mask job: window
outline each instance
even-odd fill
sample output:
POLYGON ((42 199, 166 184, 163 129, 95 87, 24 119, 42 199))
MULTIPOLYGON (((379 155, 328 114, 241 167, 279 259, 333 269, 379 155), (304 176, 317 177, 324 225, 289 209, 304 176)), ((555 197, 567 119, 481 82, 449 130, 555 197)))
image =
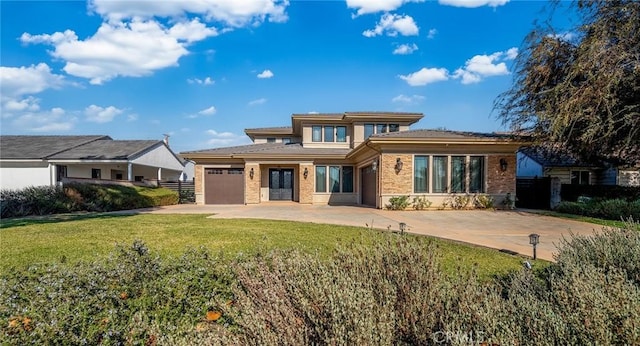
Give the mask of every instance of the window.
POLYGON ((330 191, 333 192, 340 192, 340 167, 338 166, 330 166, 329 175, 329 181, 330 191))
POLYGON ((274 143, 276 142, 276 138, 270 137, 268 138, 267 139, 267 143, 274 143))
POLYGON ((484 157, 478 156, 471 156, 469 164, 469 193, 484 193, 484 170, 484 157))
POLYGON ((218 175, 223 174, 223 170, 221 169, 207 169, 207 174, 213 174, 218 175))
POLYGON ((93 168, 91 170, 91 175, 92 179, 101 179, 101 169, 97 169, 93 168))
POLYGON ((315 173, 316 185, 316 192, 325 192, 327 191, 326 186, 326 166, 317 166, 315 167, 316 171, 315 173))
POLYGON ((116 173, 115 175, 115 179, 118 180, 123 180, 123 174, 121 173, 116 173))
POLYGON ((414 193, 424 193, 428 192, 428 156, 415 156, 414 161, 414 193))
POLYGON ((466 192, 466 169, 465 164, 466 156, 453 156, 451 159, 451 192, 456 193, 466 192))
POLYGON ((380 134, 381 133, 386 133, 387 131, 387 125, 385 124, 376 124, 376 133, 380 134))
POLYGON ((348 193, 352 193, 353 191, 353 181, 354 179, 353 174, 354 170, 352 166, 343 166, 342 169, 342 192, 348 193))
POLYGON ((346 127, 344 126, 337 126, 336 129, 336 141, 339 142, 346 142, 346 127))
POLYGON ((334 142, 334 127, 332 126, 324 126, 324 142, 334 142))
POLYGON ((283 138, 282 141, 284 144, 290 144, 291 142, 291 138, 283 138))
POLYGON ((134 181, 138 182, 142 182, 144 178, 144 176, 135 176, 134 179, 134 181))
POLYGON ((589 185, 590 177, 590 172, 588 171, 571 171, 571 184, 574 185, 589 185))
POLYGON ((316 192, 321 193, 329 192, 334 193, 352 193, 353 191, 354 171, 353 166, 316 166, 316 192))
POLYGON ((374 125, 372 124, 365 124, 364 127, 364 139, 366 139, 372 135, 373 133, 374 135, 374 125))
POLYGON ((65 165, 57 165, 57 181, 61 181, 62 179, 67 177, 67 166, 65 165))
POLYGON ((389 132, 398 132, 399 130, 399 124, 391 124, 387 125, 389 126, 389 132))
POLYGON ((322 127, 320 126, 313 126, 312 129, 312 141, 315 142, 321 142, 322 140, 322 127))
POLYGON ((235 175, 240 174, 240 175, 244 173, 244 169, 240 168, 231 168, 233 169, 228 169, 227 174, 231 175, 235 175))

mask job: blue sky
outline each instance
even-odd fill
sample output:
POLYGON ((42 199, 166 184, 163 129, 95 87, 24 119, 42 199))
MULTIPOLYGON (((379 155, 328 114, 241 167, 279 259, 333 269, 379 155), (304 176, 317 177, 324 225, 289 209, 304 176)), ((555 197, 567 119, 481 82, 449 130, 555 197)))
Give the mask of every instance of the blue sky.
POLYGON ((134 1, 107 0, 77 1, 1 1, 1 72, 1 134, 105 134, 117 139, 161 139, 164 133, 171 134, 170 145, 176 152, 250 143, 242 130, 246 128, 290 125, 291 113, 362 111, 404 111, 425 113, 425 117, 412 128, 436 128, 488 132, 505 130, 491 113, 493 99, 511 86, 513 59, 535 20, 547 19, 547 2, 507 0, 433 0, 423 1, 389 0, 305 1, 258 0, 134 1))

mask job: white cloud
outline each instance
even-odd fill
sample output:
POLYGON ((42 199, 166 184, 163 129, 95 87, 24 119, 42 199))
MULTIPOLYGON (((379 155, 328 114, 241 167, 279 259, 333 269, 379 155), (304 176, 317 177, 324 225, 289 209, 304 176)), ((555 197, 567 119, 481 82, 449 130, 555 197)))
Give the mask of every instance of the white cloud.
POLYGON ((212 115, 214 115, 217 111, 217 109, 213 106, 210 107, 205 109, 198 112, 198 114, 207 116, 212 115))
POLYGON ((444 68, 423 68, 418 71, 411 73, 407 75, 399 75, 399 79, 400 78, 405 81, 412 86, 423 86, 432 83, 441 81, 445 81, 449 79, 448 70, 444 68))
POLYGON ((574 32, 565 32, 561 33, 555 34, 550 34, 547 36, 552 37, 566 42, 570 42, 574 40, 577 36, 574 32))
POLYGON ((187 82, 190 84, 208 85, 213 85, 215 82, 212 78, 208 77, 204 78, 206 79, 201 79, 195 78, 191 79, 187 79, 187 82))
POLYGON ((439 0, 440 5, 446 5, 458 7, 475 8, 483 6, 487 6, 496 7, 504 5, 511 0, 439 0))
POLYGON ((267 99, 265 98, 258 98, 260 99, 253 100, 248 103, 249 107, 250 106, 260 105, 263 104, 267 102, 267 99))
POLYGON ((127 116, 127 122, 130 122, 137 121, 139 117, 138 114, 130 114, 128 115, 127 116))
POLYGON ((47 89, 60 87, 64 81, 64 76, 53 74, 49 66, 43 62, 39 64, 26 67, 8 67, 0 66, 0 90, 3 97, 15 97, 27 94, 35 94, 47 89))
POLYGON ((389 11, 393 11, 402 6, 403 4, 411 2, 422 2, 425 0, 346 0, 347 7, 357 9, 356 15, 361 15, 370 13, 374 13, 383 11, 387 12, 389 11))
POLYGON ((414 104, 422 102, 425 98, 424 96, 420 95, 415 95, 407 96, 403 94, 400 94, 392 99, 392 102, 397 103, 399 103, 414 104))
POLYGON ((406 44, 401 44, 394 49, 393 54, 400 55, 406 55, 411 54, 415 51, 418 50, 418 46, 415 44, 410 44, 412 45, 406 44))
POLYGON ((264 70, 264 71, 257 75, 257 77, 261 79, 266 79, 271 78, 275 75, 268 69, 264 70))
POLYGON ((387 13, 385 13, 381 18, 374 29, 364 31, 363 35, 367 37, 373 37, 385 34, 388 36, 397 36, 399 34, 406 36, 418 35, 419 29, 411 16, 407 15, 402 15, 387 13))
POLYGON ((272 22, 283 22, 288 19, 285 10, 289 4, 289 0, 192 0, 170 1, 141 1, 119 0, 91 0, 89 6, 92 10, 111 21, 120 21, 124 19, 162 17, 181 18, 191 15, 202 15, 206 20, 222 22, 233 27, 239 27, 247 25, 256 25, 268 20, 272 22))
POLYGON ((504 52, 497 52, 490 55, 477 55, 466 61, 465 66, 458 69, 453 73, 453 78, 460 78, 463 85, 464 84, 471 84, 480 82, 486 77, 504 75, 510 74, 504 60, 512 60, 517 54, 517 48, 512 48, 504 52))
POLYGON ((188 23, 178 23, 168 29, 153 20, 143 21, 139 19, 126 23, 103 23, 94 35, 85 40, 78 40, 77 35, 72 32, 38 35, 23 34, 21 40, 25 43, 48 43, 54 46, 51 56, 66 61, 64 69, 68 74, 89 79, 91 84, 101 84, 118 76, 138 77, 148 75, 157 70, 178 65, 178 60, 189 52, 186 48, 188 44, 216 34, 215 30, 207 27, 196 19, 188 23))
POLYGON ((7 98, 2 104, 2 117, 10 117, 13 112, 35 112, 40 109, 39 102, 40 100, 32 96, 28 96, 27 98, 21 99, 7 98))
POLYGON ((124 111, 113 106, 110 106, 105 108, 95 105, 90 105, 84 111, 87 121, 99 123, 105 123, 113 121, 116 116, 122 114, 124 111))
POLYGON ((433 28, 429 30, 427 36, 428 39, 432 39, 435 38, 436 34, 438 33, 437 29, 433 28))
POLYGON ((16 128, 22 131, 37 132, 66 132, 72 129, 76 121, 76 117, 68 117, 64 109, 60 108, 53 108, 49 110, 38 112, 29 112, 22 114, 13 121, 12 125, 16 128))
POLYGON ((210 138, 206 142, 207 145, 217 147, 221 146, 225 146, 245 144, 249 144, 250 140, 246 136, 242 135, 237 135, 233 133, 229 132, 219 132, 215 130, 211 129, 205 132, 210 138))

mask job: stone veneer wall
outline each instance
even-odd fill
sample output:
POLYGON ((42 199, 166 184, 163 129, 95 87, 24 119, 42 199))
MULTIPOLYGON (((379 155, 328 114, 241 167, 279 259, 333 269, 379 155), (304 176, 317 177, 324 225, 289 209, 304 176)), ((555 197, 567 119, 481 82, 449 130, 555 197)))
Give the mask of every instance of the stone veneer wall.
POLYGON ((410 154, 383 154, 381 157, 381 162, 379 166, 379 170, 382 180, 382 194, 412 194, 413 178, 413 156, 410 154), (402 170, 396 173, 395 168, 397 158, 400 158, 403 163, 402 170))
POLYGON ((304 204, 312 204, 313 202, 315 175, 315 169, 313 164, 300 164, 298 170, 299 192, 299 203, 304 204), (304 170, 306 167, 308 170, 308 175, 305 180, 304 174, 304 170))
POLYGON ((507 154, 503 155, 489 155, 487 161, 487 183, 486 192, 489 194, 504 194, 511 193, 512 196, 515 196, 516 188, 516 168, 517 162, 515 154, 507 154), (503 158, 507 160, 507 169, 505 172, 501 171, 500 164, 500 159, 503 158))
POLYGON ((247 163, 245 166, 245 202, 247 204, 256 204, 260 203, 261 179, 260 165, 247 163), (254 176, 252 179, 250 176, 250 172, 253 167, 254 172, 254 176))

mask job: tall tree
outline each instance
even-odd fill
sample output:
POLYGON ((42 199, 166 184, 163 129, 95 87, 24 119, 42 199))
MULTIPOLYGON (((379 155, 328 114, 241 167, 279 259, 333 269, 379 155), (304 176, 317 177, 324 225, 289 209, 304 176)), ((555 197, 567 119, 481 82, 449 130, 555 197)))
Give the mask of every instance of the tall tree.
MULTIPOLYGON (((640 163, 640 0, 576 0, 569 5, 577 12, 580 23, 573 30, 562 33, 556 32, 552 25, 538 26, 525 38, 523 46, 515 63, 513 84, 511 89, 498 96, 493 106, 499 119, 513 130, 529 133, 541 143, 554 143, 577 154, 585 159, 607 159, 623 163, 640 163)), ((556 8, 561 2, 556 2, 552 5, 556 8)))

